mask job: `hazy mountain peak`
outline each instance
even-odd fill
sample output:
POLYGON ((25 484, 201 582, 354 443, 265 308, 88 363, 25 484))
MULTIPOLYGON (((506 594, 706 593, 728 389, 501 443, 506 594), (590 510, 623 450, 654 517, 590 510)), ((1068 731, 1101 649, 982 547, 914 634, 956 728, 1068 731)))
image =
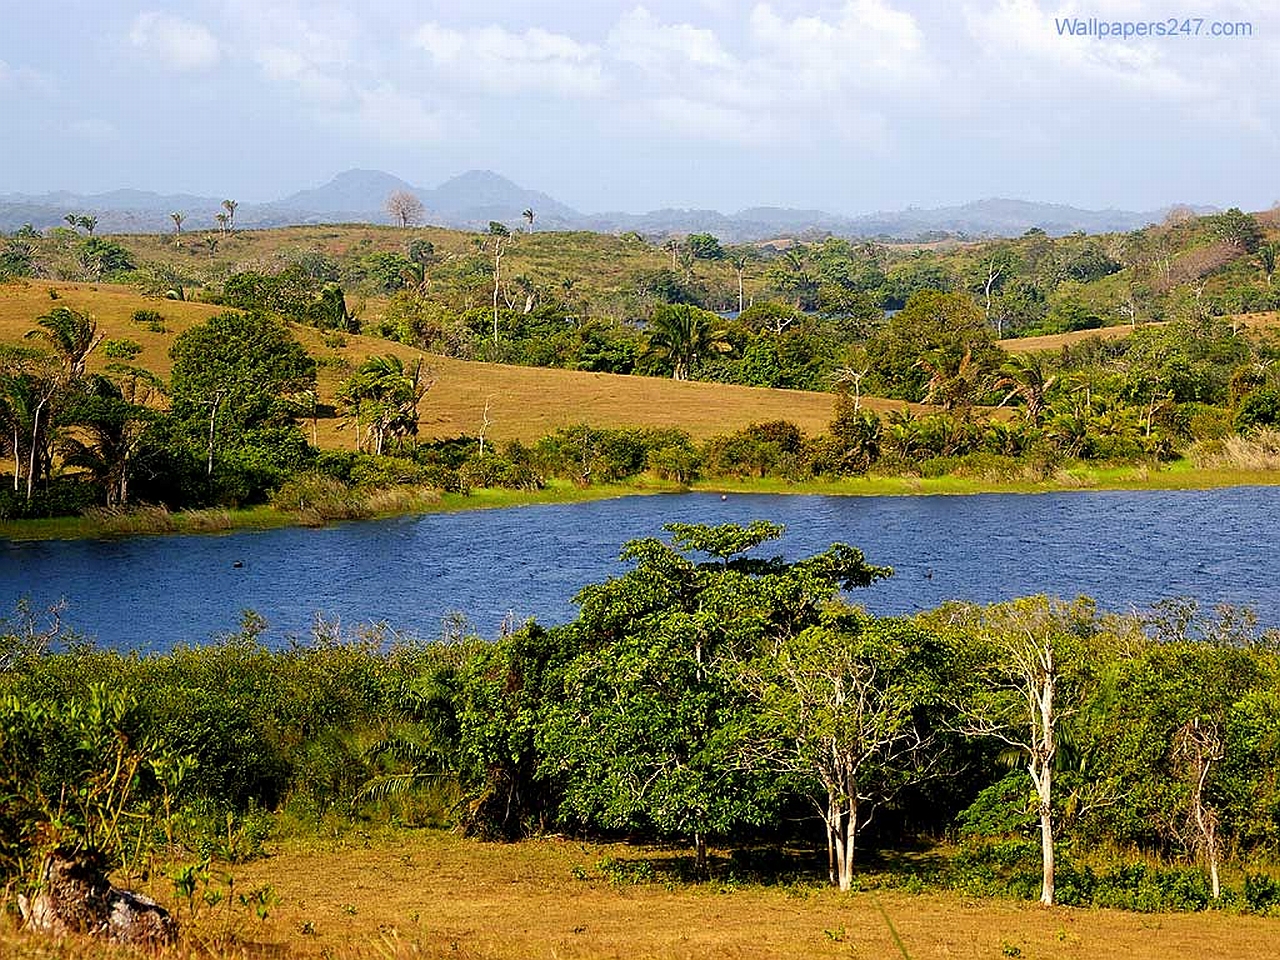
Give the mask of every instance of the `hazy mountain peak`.
POLYGON ((418 192, 412 185, 397 177, 383 171, 356 168, 339 173, 324 185, 292 194, 278 203, 280 207, 316 213, 366 213, 382 210, 388 196, 397 191, 418 192))

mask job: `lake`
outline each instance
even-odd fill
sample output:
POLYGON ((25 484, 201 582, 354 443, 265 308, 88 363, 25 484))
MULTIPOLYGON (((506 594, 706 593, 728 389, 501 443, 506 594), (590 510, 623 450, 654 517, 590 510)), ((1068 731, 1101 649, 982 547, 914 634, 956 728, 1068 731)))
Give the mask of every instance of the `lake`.
POLYGON ((64 620, 81 633, 121 648, 151 649, 204 641, 235 628, 244 608, 265 616, 272 640, 308 635, 317 614, 348 626, 377 621, 420 637, 436 637, 460 613, 478 633, 495 635, 505 618, 561 622, 576 615, 572 599, 581 587, 624 571, 617 554, 627 539, 659 534, 663 523, 774 520, 786 524, 785 538, 759 552, 800 558, 840 540, 862 548, 871 563, 895 567, 895 576, 853 596, 875 614, 910 613, 952 599, 991 602, 1036 593, 1093 596, 1105 609, 1129 611, 1174 595, 1254 607, 1264 625, 1280 626, 1280 550, 1280 487, 1240 487, 1205 491, 1081 492, 1028 495, 857 497, 778 495, 667 494, 570 504, 427 515, 312 529, 291 528, 220 535, 0 544, 0 609, 11 610, 21 596, 40 607, 66 598, 64 620))

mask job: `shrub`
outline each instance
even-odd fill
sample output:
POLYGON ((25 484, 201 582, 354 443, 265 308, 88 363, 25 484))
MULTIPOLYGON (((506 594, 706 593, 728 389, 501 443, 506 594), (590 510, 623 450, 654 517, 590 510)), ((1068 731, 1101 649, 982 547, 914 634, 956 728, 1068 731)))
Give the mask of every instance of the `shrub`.
POLYGON ((142 345, 133 340, 125 338, 126 339, 107 339, 103 344, 103 351, 105 356, 110 359, 133 360, 142 352, 142 345))

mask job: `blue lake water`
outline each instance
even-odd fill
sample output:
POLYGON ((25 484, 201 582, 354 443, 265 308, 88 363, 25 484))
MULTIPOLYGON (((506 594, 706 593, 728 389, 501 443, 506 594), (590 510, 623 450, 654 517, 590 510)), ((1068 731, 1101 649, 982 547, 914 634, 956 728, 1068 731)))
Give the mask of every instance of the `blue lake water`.
POLYGON ((785 523, 787 534, 768 552, 794 558, 816 552, 839 540, 862 548, 871 563, 894 566, 896 576, 855 594, 856 600, 878 614, 913 612, 950 599, 990 602, 1036 593, 1093 596, 1105 609, 1129 611, 1172 596, 1191 596, 1210 606, 1223 602, 1254 607, 1264 625, 1280 627, 1280 488, 1249 487, 1202 491, 903 497, 854 497, 682 494, 422 516, 310 529, 284 529, 223 535, 0 544, 0 610, 10 610, 21 596, 40 606, 67 599, 66 623, 106 644, 143 650, 204 641, 235 628, 244 608, 266 617, 271 639, 308 635, 316 614, 350 625, 378 621, 420 637, 438 637, 446 619, 460 612, 480 634, 495 635, 505 617, 556 623, 574 617, 573 597, 582 586, 620 573, 619 549, 627 539, 658 534, 664 522, 745 522, 759 517, 785 523))

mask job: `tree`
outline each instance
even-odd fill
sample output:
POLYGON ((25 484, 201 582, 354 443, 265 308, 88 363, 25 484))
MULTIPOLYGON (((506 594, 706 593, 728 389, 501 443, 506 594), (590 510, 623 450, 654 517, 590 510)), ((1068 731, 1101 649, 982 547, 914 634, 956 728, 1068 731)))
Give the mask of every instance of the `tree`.
POLYGON ((99 333, 96 320, 89 314, 79 312, 67 307, 59 306, 37 319, 40 329, 31 331, 26 335, 27 339, 42 339, 52 348, 61 368, 61 380, 64 385, 82 377, 85 372, 88 357, 102 340, 104 335, 99 333))
POLYGON ((1243 252, 1252 253, 1256 251, 1263 238, 1263 232, 1256 218, 1235 207, 1208 219, 1211 232, 1220 239, 1243 252))
POLYGON ((705 260, 718 260, 724 258, 725 252, 718 239, 714 235, 707 233, 690 234, 686 239, 686 245, 694 258, 705 260))
POLYGON ((1269 242, 1258 245, 1257 256, 1259 264, 1263 271, 1267 286, 1271 287, 1277 260, 1277 255, 1280 251, 1280 245, 1275 242, 1269 242))
POLYGON ((419 422, 418 405, 433 382, 423 378, 423 361, 420 356, 412 370, 407 369, 399 356, 389 354, 368 358, 351 378, 339 386, 338 397, 352 416, 357 438, 357 449, 364 449, 367 441, 367 451, 379 456, 385 452, 388 439, 416 438, 419 422), (360 439, 363 424, 365 440, 360 439))
POLYGON ((867 354, 878 394, 918 402, 932 394, 946 405, 971 402, 987 388, 994 373, 1006 356, 994 342, 982 312, 968 295, 924 290, 913 295, 905 307, 890 318, 887 324, 867 342, 867 354))
POLYGON ((649 323, 648 340, 648 352, 669 364, 674 380, 687 380, 700 359, 710 353, 728 353, 731 348, 726 339, 726 332, 712 325, 718 319, 708 312, 686 304, 669 304, 658 307, 649 323))
POLYGON ((102 487, 107 507, 127 504, 133 461, 149 427, 160 414, 149 405, 149 399, 161 389, 159 379, 149 372, 135 367, 112 365, 112 377, 97 375, 89 377, 68 403, 62 419, 76 429, 62 440, 61 447, 64 463, 87 471, 95 483, 102 487))
POLYGON ((225 211, 227 216, 228 230, 234 230, 234 218, 236 209, 239 201, 224 199, 221 205, 225 211))
POLYGON ((531 208, 526 208, 522 214, 523 218, 528 222, 530 231, 532 233, 534 229, 535 213, 531 208))
POLYGON ((398 220, 402 228, 406 228, 412 224, 416 224, 424 215, 425 209, 418 197, 409 191, 400 190, 392 193, 386 200, 385 209, 393 220, 398 220))
POLYGON ((1080 687, 1088 671, 1087 652, 1080 642, 1085 614, 1092 622, 1092 611, 1037 597, 1013 602, 984 610, 968 625, 972 635, 971 660, 962 671, 970 677, 968 696, 956 703, 961 716, 960 729, 968 735, 994 738, 1023 763, 1033 786, 1041 842, 1042 876, 1041 904, 1055 904, 1055 811, 1054 774, 1060 746, 1061 726, 1082 698, 1080 687))
POLYGON ((53 418, 50 405, 59 392, 59 380, 51 371, 40 370, 37 363, 29 363, 30 369, 21 368, 7 372, 0 379, 0 418, 5 428, 5 442, 14 460, 14 492, 20 491, 20 479, 26 466, 26 500, 31 501, 37 479, 47 472, 51 465, 50 442, 53 418))
POLYGON ((286 396, 315 387, 315 362, 281 321, 262 315, 231 312, 218 315, 183 332, 169 350, 173 363, 170 386, 174 419, 193 435, 206 437, 206 475, 212 475, 216 449, 242 444, 250 432, 263 427, 293 424, 293 414, 286 396))
POLYGON ((1196 716, 1180 728, 1175 738, 1174 749, 1175 757, 1184 763, 1190 786, 1188 825, 1192 840, 1188 845, 1203 854, 1208 863, 1210 873, 1212 896, 1216 901, 1221 895, 1219 872, 1220 847, 1218 813, 1206 800, 1206 788, 1213 766, 1226 758, 1221 731, 1216 723, 1196 716))
POLYGON ((501 277, 500 273, 501 261, 504 251, 504 245, 510 238, 510 231, 505 225, 496 221, 490 221, 488 233, 492 243, 493 255, 493 271, 492 312, 493 322, 492 332, 494 345, 498 345, 499 337, 499 300, 501 277))
POLYGON ((1001 376, 995 383, 995 388, 999 390, 1009 389, 1009 393, 1000 401, 1000 407, 1015 397, 1023 401, 1026 420, 1037 428, 1042 422, 1049 391, 1058 378, 1056 374, 1048 374, 1045 357, 1041 354, 1015 354, 1010 356, 1000 370, 1001 376))
POLYGON ((669 524, 674 547, 654 538, 630 541, 621 556, 635 566, 621 577, 585 588, 576 599, 582 612, 571 628, 571 642, 583 650, 564 671, 563 690, 553 701, 539 736, 546 774, 563 786, 562 819, 611 829, 645 827, 693 842, 699 875, 706 875, 708 835, 726 835, 744 823, 763 823, 781 786, 773 772, 739 763, 736 729, 748 700, 731 681, 730 662, 753 659, 814 623, 839 589, 867 585, 890 571, 868 565, 860 552, 840 543, 819 555, 793 563, 751 558, 748 552, 782 535, 780 525, 758 520, 748 525, 669 524), (696 563, 688 554, 701 554, 711 559, 696 563))
POLYGON ((215 220, 219 227, 220 232, 224 233, 224 234, 228 232, 230 219, 228 214, 224 212, 220 212, 215 215, 215 220))
POLYGON ((83 227, 89 236, 93 236, 95 230, 98 223, 98 217, 90 215, 84 215, 76 218, 77 224, 83 227))
POLYGON ((935 749, 941 726, 930 722, 929 710, 943 702, 942 664, 949 658, 938 641, 905 621, 875 620, 849 609, 825 611, 818 624, 783 638, 738 667, 734 677, 755 703, 743 739, 744 761, 818 789, 810 795, 825 829, 830 883, 850 890, 857 834, 868 826, 881 806, 892 801, 904 788, 930 776, 940 755, 935 749))

